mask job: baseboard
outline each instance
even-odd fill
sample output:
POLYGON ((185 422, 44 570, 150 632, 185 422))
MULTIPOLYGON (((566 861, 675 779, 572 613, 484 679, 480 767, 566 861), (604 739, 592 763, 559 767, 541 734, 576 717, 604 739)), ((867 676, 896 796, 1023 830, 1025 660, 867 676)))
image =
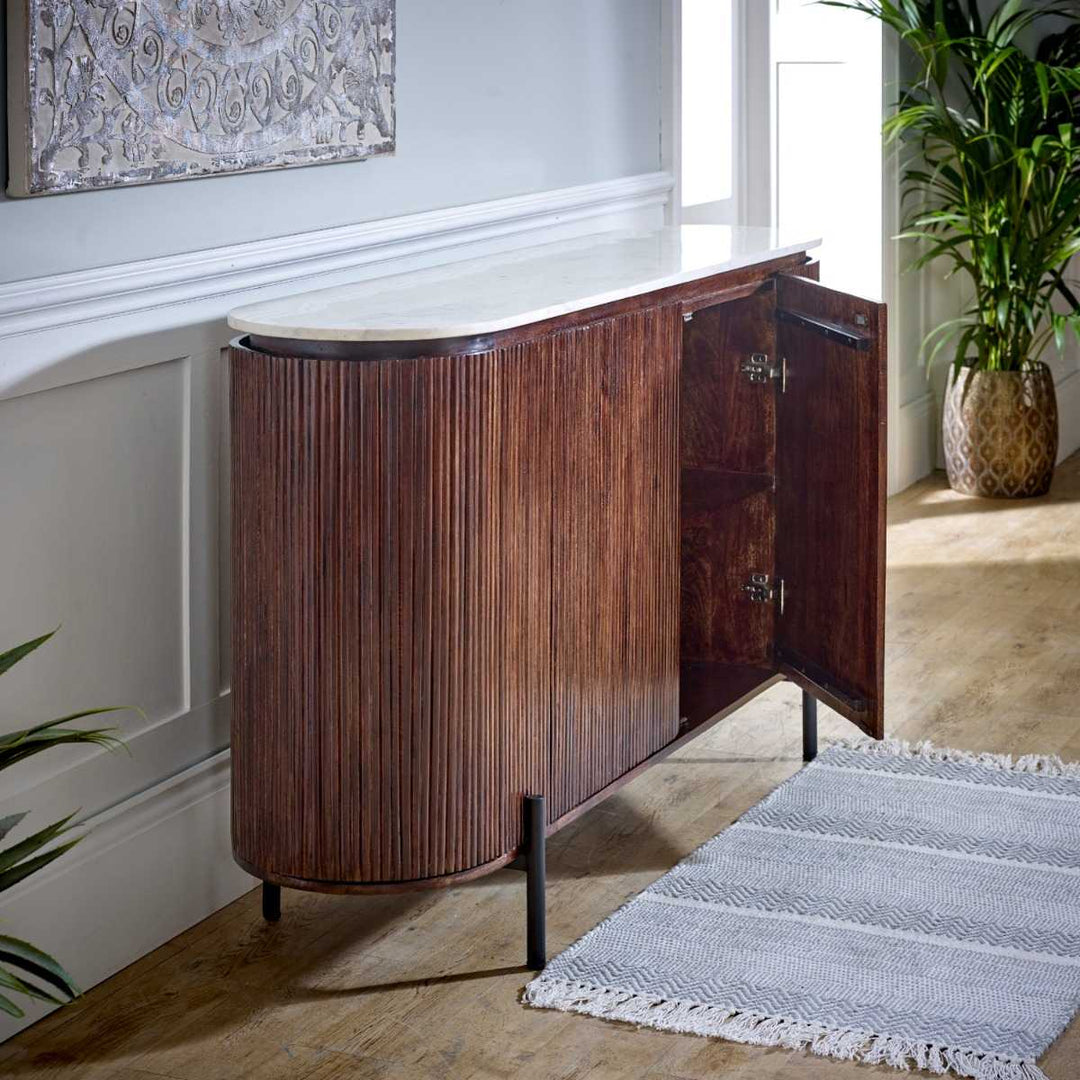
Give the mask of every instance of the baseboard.
MULTIPOLYGON (((229 752, 225 750, 88 820, 89 834, 74 850, 3 896, 0 914, 6 932, 31 941, 57 956, 84 989, 91 987, 203 919, 252 888, 257 883, 232 862, 229 826, 229 752)), ((0 1042, 48 1013, 47 1007, 33 1006, 22 1021, 0 1017, 0 1042)))
POLYGON ((900 407, 895 421, 899 429, 896 441, 897 451, 896 459, 890 463, 890 494, 897 494, 933 471, 936 461, 937 428, 936 419, 937 413, 932 393, 928 392, 922 396, 900 407))
MULTIPOLYGON (((896 460, 890 463, 890 494, 897 494, 938 468, 944 468, 937 422, 938 411, 933 393, 928 393, 898 409, 897 420, 900 429, 898 440, 899 451, 896 460)), ((1059 418, 1059 463, 1080 449, 1080 371, 1073 371, 1056 383, 1059 418)))
POLYGON ((1080 449, 1080 371, 1074 371, 1057 383, 1056 388, 1059 416, 1059 442, 1058 463, 1080 449))
POLYGON ((300 234, 0 285, 0 338, 41 331, 158 307, 210 298, 229 298, 260 288, 516 234, 536 233, 621 212, 664 207, 673 183, 670 174, 657 172, 300 234))

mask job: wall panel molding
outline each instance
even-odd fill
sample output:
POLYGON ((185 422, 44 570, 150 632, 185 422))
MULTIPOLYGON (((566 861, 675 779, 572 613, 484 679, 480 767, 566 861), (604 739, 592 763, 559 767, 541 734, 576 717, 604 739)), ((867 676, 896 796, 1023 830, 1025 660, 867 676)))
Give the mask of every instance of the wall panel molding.
MULTIPOLYGON (((232 862, 229 830, 229 752, 223 751, 87 820, 92 831, 70 854, 4 895, 0 915, 6 926, 56 955, 84 989, 100 982, 251 889, 257 883, 232 862)), ((52 1010, 37 1003, 29 1003, 27 1017, 20 1021, 0 1016, 0 1043, 52 1010)))
POLYGON ((938 412, 933 393, 928 391, 919 397, 900 406, 895 415, 896 434, 893 447, 896 458, 890 465, 890 494, 897 494, 932 472, 937 465, 937 420, 938 412))
POLYGON ((1080 449, 1080 372, 1075 370, 1056 381, 1056 391, 1058 400, 1059 420, 1059 442, 1058 463, 1080 449))
POLYGON ((237 295, 248 291, 413 255, 425 254, 510 235, 528 234, 621 211, 664 207, 673 183, 670 174, 656 172, 282 237, 0 285, 0 339, 174 304, 213 298, 230 307, 239 302, 237 295))

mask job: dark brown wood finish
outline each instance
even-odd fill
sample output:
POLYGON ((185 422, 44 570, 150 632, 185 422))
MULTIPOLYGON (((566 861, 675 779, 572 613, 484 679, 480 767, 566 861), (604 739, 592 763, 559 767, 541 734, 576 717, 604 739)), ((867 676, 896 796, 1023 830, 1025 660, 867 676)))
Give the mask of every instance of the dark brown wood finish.
POLYGON ((681 670, 680 737, 682 741, 706 729, 720 716, 724 716, 745 703, 758 693, 783 679, 772 664, 761 666, 705 661, 683 662, 681 670))
POLYGON ((680 655, 682 662, 701 661, 766 666, 771 665, 775 615, 774 604, 755 602, 744 588, 755 572, 773 576, 775 564, 775 508, 772 476, 684 468, 681 479, 681 558, 680 655))
POLYGON ((774 364, 776 334, 774 318, 775 294, 772 288, 762 288, 753 296, 695 311, 684 332, 681 389, 683 404, 680 426, 680 453, 683 467, 773 476, 775 468, 775 395, 772 379, 754 383, 741 369, 755 355, 762 355, 774 364))
POLYGON ((245 862, 276 875, 328 881, 401 881, 452 874, 495 859, 519 844, 521 794, 546 787, 551 695, 551 620, 536 617, 550 605, 552 506, 550 444, 552 342, 543 341, 492 355, 363 364, 270 357, 239 348, 232 351, 234 622, 233 818, 235 851, 245 862))
POLYGON ((749 296, 694 312, 684 331, 681 376, 680 450, 681 468, 681 548, 680 656, 682 667, 682 716, 692 716, 695 723, 726 707, 732 682, 741 690, 746 669, 772 668, 775 606, 755 602, 743 588, 755 573, 773 576, 775 569, 775 515, 776 389, 767 372, 756 382, 743 369, 755 356, 763 357, 766 370, 776 364, 775 292, 769 280, 749 296))
POLYGON ((498 861, 521 844, 520 799, 527 792, 550 792, 551 818, 562 815, 670 742, 678 728, 677 381, 679 310, 671 306, 632 313, 483 354, 363 363, 270 356, 237 347, 232 352, 234 610, 234 838, 237 857, 272 881, 399 883, 439 878, 498 861))
POLYGON ((778 419, 777 572, 785 580, 785 610, 777 625, 776 652, 781 670, 875 737, 883 737, 884 570, 886 462, 886 306, 838 293, 802 277, 780 276, 777 281, 780 354, 788 360, 788 392, 781 395, 778 419))
POLYGON ((816 265, 794 256, 496 334, 441 343, 266 343, 266 352, 238 345, 231 350, 233 506, 233 846, 240 865, 273 883, 332 892, 400 891, 451 885, 504 866, 523 845, 522 796, 545 795, 550 833, 786 674, 880 735, 883 468, 884 312, 813 285, 816 265), (793 381, 787 396, 739 371, 754 352, 788 360, 793 381), (753 572, 787 577, 787 609, 754 602, 742 588, 753 572))
POLYGON ((669 306, 609 319, 556 337, 554 432, 554 691, 550 779, 547 791, 549 819, 557 819, 673 740, 678 729, 678 356, 682 322, 677 307, 669 306))

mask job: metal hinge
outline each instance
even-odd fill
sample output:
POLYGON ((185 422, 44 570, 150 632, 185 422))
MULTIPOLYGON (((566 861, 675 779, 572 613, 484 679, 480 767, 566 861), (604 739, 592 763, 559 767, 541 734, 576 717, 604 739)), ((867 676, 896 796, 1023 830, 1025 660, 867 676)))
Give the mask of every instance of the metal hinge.
POLYGON ((694 314, 693 312, 684 312, 682 316, 684 323, 689 323, 693 320, 694 314))
POLYGON ((753 353, 748 360, 744 360, 740 367, 740 372, 748 376, 750 383, 763 384, 771 380, 778 382, 781 393, 786 392, 787 374, 787 363, 786 358, 782 358, 778 367, 771 367, 767 354, 759 353, 753 353))
POLYGON ((783 614, 784 606, 784 581, 781 577, 773 581, 768 574, 758 573, 752 573, 748 582, 741 587, 742 591, 747 593, 751 602, 762 603, 776 602, 779 614, 783 614))

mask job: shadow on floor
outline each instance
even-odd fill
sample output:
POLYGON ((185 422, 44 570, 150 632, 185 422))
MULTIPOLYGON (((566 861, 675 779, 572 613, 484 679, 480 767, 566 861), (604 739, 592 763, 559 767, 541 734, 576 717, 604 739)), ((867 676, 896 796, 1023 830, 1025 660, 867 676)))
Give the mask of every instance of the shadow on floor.
MULTIPOLYGON (((522 987, 533 975, 527 967, 498 961, 524 956, 525 875, 506 869, 452 889, 383 896, 335 896, 284 890, 282 922, 269 925, 262 920, 257 889, 93 990, 76 1003, 48 1017, 7 1044, 11 1056, 0 1057, 0 1074, 14 1076, 109 1062, 136 1069, 140 1056, 187 1054, 228 1032, 229 1041, 242 1040, 273 1023, 278 1010, 322 1002, 328 1011, 360 1000, 413 998, 429 988, 451 983, 474 984, 519 975, 522 987), (491 939, 484 942, 483 927, 464 927, 457 918, 463 894, 477 897, 471 908, 490 911, 491 939), (318 979, 347 982, 350 968, 361 968, 354 985, 319 987, 311 984, 318 979), (391 956, 393 961, 365 963, 365 958, 391 956), (455 938, 470 945, 451 951, 455 938), (455 893, 457 904, 439 903, 455 893), (478 939, 480 955, 469 955, 478 939)), ((669 842, 668 832, 617 794, 567 827, 549 844, 548 880, 632 876, 666 871, 687 853, 669 842)))
POLYGON ((465 983, 493 979, 516 974, 531 980, 535 973, 526 964, 472 971, 457 972, 439 976, 376 984, 355 988, 299 988, 290 995, 290 1001, 317 1001, 341 998, 352 999, 405 990, 418 990, 433 986, 465 983))
POLYGON ((1075 456, 1058 466, 1050 491, 1047 495, 1029 499, 997 499, 961 495, 950 490, 944 471, 936 471, 931 477, 917 485, 916 490, 899 498, 889 509, 889 524, 894 525, 955 515, 994 515, 1008 512, 1031 511, 1049 504, 1075 501, 1080 495, 1080 456, 1075 456))

